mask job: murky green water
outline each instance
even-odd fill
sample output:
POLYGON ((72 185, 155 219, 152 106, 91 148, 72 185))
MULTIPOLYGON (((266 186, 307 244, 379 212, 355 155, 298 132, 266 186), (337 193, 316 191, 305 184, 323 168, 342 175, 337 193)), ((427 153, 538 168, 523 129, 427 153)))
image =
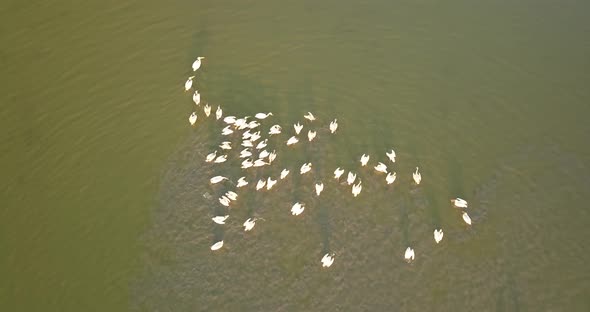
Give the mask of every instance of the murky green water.
POLYGON ((590 171, 589 123, 590 107, 590 5, 583 1, 367 1, 357 4, 331 1, 179 1, 7 2, 0 9, 1 121, 2 165, 0 224, 0 311, 588 311, 590 286, 587 199, 590 171), (216 196, 233 187, 209 186, 208 178, 221 173, 235 180, 242 174, 235 162, 217 166, 205 164, 202 158, 219 144, 221 123, 203 119, 192 129, 186 119, 195 106, 182 87, 195 56, 208 56, 195 82, 205 101, 222 105, 227 114, 243 116, 269 110, 275 114, 265 127, 278 122, 289 132, 271 142, 279 154, 275 165, 248 177, 276 176, 286 166, 292 174, 267 193, 243 190, 224 227, 213 224, 209 218, 220 211, 216 196), (373 163, 386 160, 384 151, 395 146, 397 180, 391 188, 371 169, 359 168, 358 157, 368 152, 373 163), (317 115, 318 139, 289 149, 283 144, 307 110, 317 115), (357 199, 330 177, 338 166, 359 172, 364 189, 357 199), (469 200, 473 226, 468 229, 447 200, 458 195, 469 200), (326 271, 318 261, 327 250, 338 253, 334 265, 326 271), (240 224, 251 215, 263 217, 252 232, 244 233, 240 224), (294 201, 306 202, 306 210, 298 219, 289 214, 294 201), (407 245, 416 249, 416 259, 410 266, 401 258, 407 245), (420 165, 424 182, 418 187, 411 185, 411 172, 420 165), (314 163, 313 175, 293 175, 304 162, 314 163), (431 233, 436 226, 445 229, 445 239, 436 246, 431 233), (341 125, 334 137, 327 134, 327 124, 336 117, 341 125), (322 180, 326 186, 320 198, 313 196, 313 183, 322 180), (226 245, 214 254, 208 246, 222 237, 226 245))

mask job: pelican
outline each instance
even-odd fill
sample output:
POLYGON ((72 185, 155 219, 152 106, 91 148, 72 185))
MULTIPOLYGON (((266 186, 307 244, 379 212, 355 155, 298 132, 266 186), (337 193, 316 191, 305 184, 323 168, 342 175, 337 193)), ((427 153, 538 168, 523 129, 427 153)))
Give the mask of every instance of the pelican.
POLYGON ((297 135, 300 134, 301 130, 303 129, 303 125, 302 125, 298 123, 296 124, 294 124, 294 128, 297 135))
POLYGON ((405 252, 404 258, 408 263, 414 260, 415 256, 414 250, 410 247, 408 247, 405 252))
POLYGON ((187 91, 191 89, 192 88, 193 80, 193 78, 196 76, 193 76, 189 77, 185 83, 185 91, 187 91))
POLYGON ((392 184, 396 179, 396 172, 391 173, 391 172, 387 174, 386 179, 387 184, 392 184))
POLYGON ((256 118, 261 120, 273 115, 270 111, 269 113, 258 113, 255 115, 255 119, 256 118))
POLYGON ((337 131, 338 126, 337 119, 335 119, 335 120, 331 122, 329 127, 331 132, 331 133, 335 133, 336 129, 337 131))
POLYGON ((277 183, 277 180, 273 180, 269 177, 268 177, 266 185, 268 191, 269 190, 277 183))
POLYGON ((463 212, 462 215, 463 220, 469 225, 471 225, 472 221, 471 223, 471 218, 469 216, 466 212, 463 212))
POLYGON ((333 264, 334 260, 334 254, 331 255, 328 253, 324 255, 321 261, 322 263, 322 267, 329 267, 333 264))
POLYGON ((316 137, 316 131, 313 131, 309 130, 308 133, 308 138, 310 142, 316 137))
POLYGON ((207 155, 205 161, 207 162, 211 162, 215 159, 217 151, 214 151, 214 152, 207 155))
POLYGON ((360 193, 362 189, 362 185, 360 184, 363 182, 359 180, 358 184, 354 185, 353 185, 352 189, 352 193, 354 197, 357 197, 360 193))
POLYGON ((255 223, 257 219, 255 218, 249 218, 243 223, 244 229, 245 231, 249 231, 252 230, 255 225, 255 223))
POLYGON ((226 161, 227 159, 227 155, 221 155, 217 157, 214 161, 214 163, 222 163, 226 161))
POLYGON ((228 180, 228 178, 221 176, 215 176, 210 179, 210 183, 213 184, 215 184, 225 180, 228 180))
POLYGON ((276 156, 276 153, 274 149, 273 152, 272 152, 268 155, 269 163, 269 164, 273 162, 276 158, 277 154, 276 156))
POLYGON ((292 145, 298 142, 299 141, 297 137, 293 136, 290 138, 289 138, 286 144, 289 146, 290 145, 292 145))
POLYGON ((193 94, 192 98, 194 102, 197 106, 200 105, 201 97, 200 92, 199 94, 198 90, 195 90, 194 94, 193 94))
POLYGON ((262 141, 257 144, 256 149, 260 150, 261 149, 267 146, 268 139, 266 139, 262 141))
POLYGON ((387 166, 384 164, 380 162, 379 162, 377 166, 374 167, 376 171, 384 173, 387 173, 387 166))
POLYGON ((262 179, 258 181, 256 186, 256 190, 259 190, 263 188, 266 184, 266 180, 262 179))
POLYGON ((443 238, 444 234, 442 230, 442 229, 437 230, 436 228, 434 231, 434 238, 436 243, 438 244, 443 238))
POLYGON ((349 185, 353 184, 356 178, 356 174, 355 174, 351 172, 349 172, 347 177, 347 181, 348 185, 349 185))
POLYGON ((286 169, 284 169, 282 171, 281 170, 280 179, 284 179, 289 173, 290 171, 286 169))
POLYGON ((230 129, 230 126, 229 125, 225 127, 222 130, 222 135, 226 136, 232 134, 234 131, 230 129))
POLYGON ((456 199, 452 199, 451 201, 454 205, 455 207, 460 208, 467 208, 468 206, 468 202, 463 199, 457 197, 456 199))
POLYGON ((228 198, 233 201, 237 200, 238 195, 236 195, 238 194, 232 191, 227 191, 225 195, 228 198))
POLYGON ((252 152, 249 151, 249 148, 246 148, 240 152, 240 154, 239 158, 246 158, 252 156, 252 152))
POLYGON ((258 159, 254 161, 254 165, 252 166, 256 167, 260 167, 268 164, 270 164, 263 161, 265 160, 262 159, 258 159))
POLYGON ((223 205, 227 207, 229 207, 230 201, 226 196, 221 196, 223 197, 219 198, 219 202, 223 205))
POLYGON ((261 138, 260 131, 253 133, 250 137, 250 141, 254 142, 261 138))
POLYGON ((269 156, 270 154, 267 150, 263 150, 259 155, 259 158, 262 159, 263 159, 269 156))
POLYGON ((207 117, 209 117, 211 113, 211 106, 210 108, 209 104, 206 104, 203 109, 206 116, 207 117))
POLYGON ((200 68, 201 64, 201 60, 205 58, 206 57, 197 57, 197 58, 193 63, 192 65, 193 71, 197 71, 200 68))
POLYGON ((269 133, 269 135, 280 134, 282 129, 280 126, 281 125, 274 125, 270 128, 269 133))
POLYGON ((305 208, 304 205, 297 202, 297 203, 294 204, 291 209, 292 215, 299 215, 303 212, 305 208))
POLYGON ((231 148, 231 142, 227 141, 222 142, 219 146, 222 149, 226 150, 230 150, 231 148))
POLYGON ((306 173, 310 171, 312 167, 312 164, 310 163, 305 163, 305 165, 304 163, 300 169, 300 174, 302 174, 306 173))
POLYGON ((251 159, 247 159, 243 161, 242 160, 242 164, 241 168, 243 169, 246 169, 252 167, 253 165, 253 163, 251 159))
POLYGON ((259 122, 255 121, 251 121, 248 125, 249 128, 252 129, 257 128, 260 124, 259 122))
POLYGON ((224 216, 217 216, 212 218, 212 219, 215 223, 223 225, 224 223, 225 225, 225 221, 229 216, 230 215, 226 215, 224 216))
POLYGON ((222 110, 220 106, 219 105, 216 111, 216 120, 219 120, 222 116, 222 110))
POLYGON ((390 153, 387 153, 386 151, 386 156, 394 163, 395 163, 395 159, 396 155, 394 150, 392 149, 390 153))
POLYGON ((248 183, 245 179, 245 177, 241 177, 238 181, 237 186, 238 188, 248 185, 248 183))
POLYGON ((342 175, 344 173, 344 169, 338 168, 334 171, 334 177, 335 179, 339 179, 342 175))
POLYGON ((236 117, 234 116, 225 116, 223 120, 225 123, 230 125, 235 123, 236 119, 236 117))
POLYGON ((210 249, 213 251, 215 251, 219 249, 223 246, 223 240, 220 241, 211 246, 210 249))
POLYGON ((305 116, 304 114, 304 118, 309 119, 307 120, 314 121, 316 119, 314 115, 310 112, 308 112, 305 116))
POLYGON ((252 147, 254 146, 251 140, 245 140, 240 144, 244 147, 252 147))
POLYGON ((370 156, 365 154, 363 154, 360 159, 361 165, 362 166, 366 166, 370 158, 370 156))
POLYGON ((315 188, 317 196, 320 196, 321 192, 322 192, 324 187, 323 183, 316 183, 315 186, 315 188))
POLYGON ((413 179, 417 185, 419 185, 421 181, 421 175, 418 171, 419 169, 420 168, 416 167, 416 170, 413 174, 413 179))
POLYGON ((197 116, 196 112, 192 112, 190 116, 189 117, 189 122, 191 125, 191 126, 195 124, 197 120, 197 116))

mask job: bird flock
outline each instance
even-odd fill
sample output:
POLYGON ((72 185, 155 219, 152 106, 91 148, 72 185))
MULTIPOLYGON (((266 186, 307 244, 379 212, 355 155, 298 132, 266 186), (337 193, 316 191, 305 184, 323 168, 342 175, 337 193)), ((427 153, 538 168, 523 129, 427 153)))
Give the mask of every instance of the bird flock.
MULTIPOLYGON (((262 130, 261 122, 272 116, 272 112, 263 112, 255 114, 253 118, 249 116, 240 117, 232 116, 223 116, 223 111, 220 105, 216 107, 214 118, 226 125, 221 132, 222 137, 241 136, 241 146, 233 146, 230 140, 224 141, 219 145, 219 149, 207 154, 204 161, 213 164, 222 164, 228 160, 229 151, 236 149, 241 149, 238 157, 242 159, 241 166, 245 175, 250 168, 270 166, 277 157, 276 150, 265 149, 268 147, 268 138, 262 138, 267 134, 269 138, 286 132, 281 125, 275 124, 271 126, 267 132, 262 130)), ((281 180, 285 179, 290 173, 290 169, 284 168, 278 178, 267 177, 256 181, 248 181, 246 175, 242 176, 234 184, 228 177, 216 176, 210 178, 210 183, 214 184, 230 182, 234 185, 237 191, 250 185, 255 185, 255 191, 270 190, 281 180)), ((353 197, 357 197, 362 192, 362 180, 358 179, 356 173, 349 171, 346 177, 346 184, 350 186, 353 197)), ((302 132, 305 126, 298 122, 293 125, 294 134, 285 141, 286 146, 293 146, 306 138, 302 132)), ((397 175, 395 171, 390 171, 387 164, 378 161, 374 168, 377 173, 382 173, 386 175, 385 180, 386 184, 393 184, 396 180, 397 175)), ((466 200, 457 197, 451 200, 452 205, 460 210, 463 221, 468 225, 472 224, 471 219, 466 211, 468 204, 466 200)), ((208 104, 201 105, 201 95, 195 87, 192 99, 198 109, 202 107, 204 118, 212 117, 212 107, 208 104)), ((233 191, 228 191, 217 200, 221 205, 229 208, 238 198, 238 194, 233 191)), ((295 202, 290 209, 292 216, 300 216, 305 210, 305 203, 295 202)), ((330 252, 325 254, 321 260, 322 267, 330 267, 333 263, 337 254, 330 252)), ((250 217, 242 224, 246 232, 253 230, 258 220, 265 220, 261 218, 250 217)), ((407 247, 404 254, 404 259, 409 263, 415 259, 415 253, 413 248, 407 247)), ((300 168, 299 173, 303 175, 313 171, 313 163, 303 163, 300 168)), ((412 174, 414 185, 420 185, 422 177, 418 166, 412 174)), ((224 225, 230 215, 219 215, 211 218, 216 224, 224 225)), ((442 241, 444 234, 442 229, 435 229, 433 234, 436 245, 442 241)), ((192 90, 196 75, 188 77, 184 85, 186 92, 192 90)), ((191 126, 196 126, 199 116, 198 111, 193 111, 188 118, 191 126)), ((200 68, 205 57, 199 57, 191 64, 194 73, 200 68)), ((329 125, 329 134, 334 136, 339 126, 336 118, 329 125)), ((392 164, 396 163, 396 152, 392 149, 384 154, 392 164)), ((309 111, 303 117, 311 127, 317 118, 309 111)), ((334 170, 334 179, 340 181, 346 170, 339 167, 334 170)), ((320 196, 324 188, 324 182, 319 182, 314 184, 316 196, 320 196)), ((307 139, 310 143, 317 137, 317 130, 308 129, 307 134, 307 139)), ((363 154, 359 160, 361 167, 367 166, 371 155, 363 154)), ((225 242, 221 240, 209 247, 213 251, 221 249, 225 242)))

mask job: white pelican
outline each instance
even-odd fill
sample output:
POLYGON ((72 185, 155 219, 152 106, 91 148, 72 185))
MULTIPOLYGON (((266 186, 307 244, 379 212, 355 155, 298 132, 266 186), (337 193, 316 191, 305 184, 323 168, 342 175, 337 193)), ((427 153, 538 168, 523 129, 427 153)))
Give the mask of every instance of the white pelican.
POLYGON ((255 119, 256 118, 261 120, 273 115, 270 111, 269 113, 258 113, 255 115, 255 119))
POLYGON ((249 151, 249 148, 246 148, 240 152, 240 154, 239 158, 246 158, 252 156, 252 152, 249 151))
POLYGON ((357 197, 360 193, 362 189, 362 185, 360 184, 363 182, 359 180, 358 184, 354 185, 353 185, 352 189, 352 193, 354 197, 357 197))
POLYGON ((209 104, 206 104, 203 109, 206 116, 207 117, 209 117, 211 113, 211 106, 210 108, 209 104))
POLYGON ((391 173, 391 172, 387 174, 386 179, 387 184, 392 184, 396 179, 396 172, 391 173))
POLYGON ((303 129, 303 125, 302 125, 298 123, 296 124, 294 124, 294 128, 297 135, 300 134, 301 130, 303 129))
POLYGON ((336 129, 337 131, 338 126, 337 119, 335 119, 335 120, 331 122, 329 127, 331 132, 331 133, 335 133, 336 129))
POLYGON ((297 202, 297 203, 294 204, 291 209, 292 215, 299 215, 303 212, 305 208, 304 205, 297 202))
POLYGON ((472 221, 471 223, 471 218, 469 216, 466 212, 463 212, 462 215, 463 220, 469 225, 471 225, 472 221))
POLYGON ((272 180, 271 177, 268 177, 266 186, 268 191, 269 190, 277 183, 277 180, 272 180))
POLYGON ((214 152, 207 155, 205 161, 207 162, 211 162, 215 159, 217 151, 214 151, 214 152))
POLYGON ((251 159, 247 159, 243 161, 242 160, 242 164, 241 168, 243 169, 246 169, 252 167, 253 165, 253 161, 251 159))
POLYGON ((194 102, 197 106, 200 105, 201 97, 200 92, 199 94, 198 90, 195 90, 194 94, 193 94, 192 98, 194 102))
POLYGON ((249 129, 244 132, 243 132, 242 136, 242 140, 249 140, 251 138, 252 134, 249 129))
POLYGON ((442 230, 442 229, 437 230, 436 228, 434 231, 434 238, 436 243, 438 244, 443 238, 444 234, 442 230))
POLYGON ((222 142, 219 146, 222 149, 226 150, 230 150, 231 148, 231 142, 227 141, 222 142))
POLYGON ((255 225, 255 223, 257 219, 255 218, 249 218, 243 223, 244 229, 245 231, 249 231, 252 230, 255 225))
POLYGON ((254 161, 254 165, 252 166, 257 167, 261 167, 265 165, 267 165, 270 163, 266 163, 263 159, 258 159, 254 161))
POLYGON ((227 126, 222 129, 222 130, 221 134, 225 136, 232 134, 234 131, 230 129, 230 125, 227 126))
POLYGON ((413 174, 413 179, 416 184, 419 185, 421 181, 421 175, 418 171, 419 169, 420 168, 416 167, 416 171, 413 174))
POLYGON ((309 130, 308 133, 308 138, 310 142, 316 137, 316 131, 313 131, 309 130))
POLYGON ((328 253, 324 255, 321 261, 322 263, 322 267, 329 267, 333 264, 334 260, 334 254, 331 255, 328 253))
POLYGON ((215 184, 225 180, 229 180, 228 179, 227 177, 219 176, 215 176, 210 179, 210 183, 213 184, 215 184))
POLYGON ((387 153, 386 151, 386 156, 393 162, 395 163, 395 159, 396 155, 394 150, 392 149, 390 153, 387 153))
POLYGON ((284 179, 289 173, 290 171, 286 169, 284 169, 282 171, 281 170, 280 179, 284 179))
POLYGON ((349 172, 347 177, 347 181, 348 185, 349 185, 353 184, 356 178, 356 174, 355 174, 351 172, 349 172))
POLYGON ((292 145, 298 142, 299 141, 297 137, 293 136, 290 138, 289 138, 286 144, 289 146, 290 145, 292 145))
POLYGON ((239 178, 237 185, 238 188, 248 185, 248 183, 245 179, 245 177, 240 177, 242 178, 239 178))
POLYGON ((220 241, 212 245, 210 248, 212 251, 215 251, 219 249, 223 246, 223 240, 220 241))
POLYGON ((268 139, 266 139, 262 141, 257 144, 256 149, 260 150, 261 149, 267 146, 268 139))
POLYGON ((324 187, 323 183, 316 183, 315 186, 315 188, 317 196, 320 196, 321 192, 323 191, 324 187))
POLYGON ((219 120, 222 116, 222 110, 220 106, 219 105, 216 111, 216 120, 219 120))
POLYGON ((314 121, 316 119, 314 115, 310 112, 308 112, 305 116, 304 114, 304 118, 309 119, 307 120, 314 121))
POLYGON ((276 159, 276 155, 277 157, 275 150, 272 151, 274 152, 272 152, 268 155, 269 163, 269 164, 276 159))
POLYGON ((408 247, 405 252, 404 257, 407 262, 410 262, 414 260, 415 256, 414 250, 410 247, 408 247))
POLYGON ((342 175, 344 173, 344 169, 338 168, 334 171, 334 177, 335 179, 339 179, 342 175))
POLYGON ((260 131, 256 132, 252 134, 251 135, 249 139, 250 139, 250 141, 254 142, 261 138, 260 131))
POLYGON ((195 71, 199 69, 201 65, 201 60, 205 58, 206 57, 197 57, 197 59, 193 62, 192 67, 194 72, 195 71))
POLYGON ((244 147, 252 147, 254 146, 251 140, 245 140, 240 144, 244 147))
POLYGON ((214 161, 214 163, 222 163, 226 161, 227 159, 227 155, 221 155, 217 157, 214 161))
POLYGON ((263 159, 269 156, 271 154, 266 150, 262 150, 264 151, 260 152, 259 157, 261 159, 263 159))
POLYGON ((187 91, 191 89, 192 88, 193 80, 193 78, 196 76, 193 76, 189 77, 185 83, 185 91, 187 91))
POLYGON ((230 215, 227 215, 223 216, 217 216, 212 218, 212 219, 215 223, 223 225, 229 216, 230 215))
POLYGON ((377 166, 374 167, 376 171, 384 173, 387 173, 387 166, 384 164, 380 162, 379 162, 377 166))
POLYGON ((197 114, 194 112, 193 111, 189 117, 189 122, 192 126, 193 125, 196 123, 197 119, 197 114))
POLYGON ((269 133, 269 135, 280 134, 282 130, 283 129, 279 126, 281 125, 274 125, 270 128, 269 133))
POLYGON ((225 116, 223 120, 226 124, 231 125, 235 123, 236 119, 236 117, 234 116, 225 116))
POLYGON ((366 166, 370 158, 370 156, 365 154, 363 154, 360 159, 361 165, 362 166, 366 166))
POLYGON ((464 199, 458 198, 454 199, 451 200, 455 207, 460 208, 466 208, 468 207, 468 203, 464 199))
POLYGON ((232 191, 227 191, 225 195, 228 198, 233 201, 237 200, 238 196, 237 193, 236 193, 232 191))
POLYGON ((302 174, 306 173, 310 171, 312 167, 312 164, 310 163, 306 163, 302 165, 300 169, 300 174, 302 174))
POLYGON ((254 121, 249 122, 248 127, 248 128, 253 129, 258 127, 259 125, 260 127, 260 123, 254 120, 254 121))
POLYGON ((266 184, 266 180, 262 179, 258 181, 256 186, 256 190, 259 190, 263 188, 266 184))
POLYGON ((219 198, 219 202, 223 205, 227 207, 229 206, 230 202, 230 200, 225 196, 221 196, 223 197, 219 198))

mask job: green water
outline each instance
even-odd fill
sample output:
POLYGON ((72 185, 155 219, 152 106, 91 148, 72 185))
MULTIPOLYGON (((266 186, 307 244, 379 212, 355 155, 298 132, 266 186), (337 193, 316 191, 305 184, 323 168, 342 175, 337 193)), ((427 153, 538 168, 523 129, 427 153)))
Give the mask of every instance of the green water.
POLYGON ((589 311, 590 263, 587 196, 590 177, 589 123, 590 109, 590 4, 586 1, 366 1, 362 2, 322 1, 157 1, 27 2, 7 1, 0 8, 1 130, 0 283, 0 311, 589 311), (278 152, 277 164, 248 177, 277 176, 282 168, 291 168, 291 175, 269 192, 242 191, 225 227, 214 225, 209 218, 221 211, 215 197, 232 187, 210 186, 207 179, 221 173, 235 180, 243 173, 232 163, 213 167, 202 160, 220 141, 221 123, 203 118, 191 129, 186 118, 196 108, 182 87, 195 56, 207 56, 195 82, 205 101, 222 106, 227 114, 242 116, 270 110, 275 116, 263 125, 282 124, 285 134, 271 142, 278 152), (397 149, 397 179, 392 188, 371 169, 359 168, 358 157, 368 152, 373 166, 391 146, 397 149), (288 149, 283 143, 308 110, 319 118, 310 128, 318 128, 318 139, 288 149), (330 177, 336 166, 359 172, 364 191, 356 198, 330 177), (447 200, 458 195, 469 200, 473 226, 469 229, 447 200), (243 233, 241 223, 252 214, 263 218, 251 233, 243 233), (322 269, 319 261, 326 250, 338 253, 332 268, 322 269), (294 201, 306 202, 306 211, 296 219, 288 211, 294 201), (416 261, 407 265, 401 256, 408 245, 416 249, 416 261), (418 187, 411 185, 411 171, 420 165, 423 181, 418 187), (308 160, 315 165, 312 175, 299 176, 298 167, 308 160), (431 233, 438 226, 445 231, 445 239, 436 246, 431 233), (319 199, 313 195, 313 184, 321 180, 327 186, 319 199), (336 117, 341 127, 332 137, 325 128, 336 117), (214 254, 208 247, 222 237, 226 245, 214 254))

